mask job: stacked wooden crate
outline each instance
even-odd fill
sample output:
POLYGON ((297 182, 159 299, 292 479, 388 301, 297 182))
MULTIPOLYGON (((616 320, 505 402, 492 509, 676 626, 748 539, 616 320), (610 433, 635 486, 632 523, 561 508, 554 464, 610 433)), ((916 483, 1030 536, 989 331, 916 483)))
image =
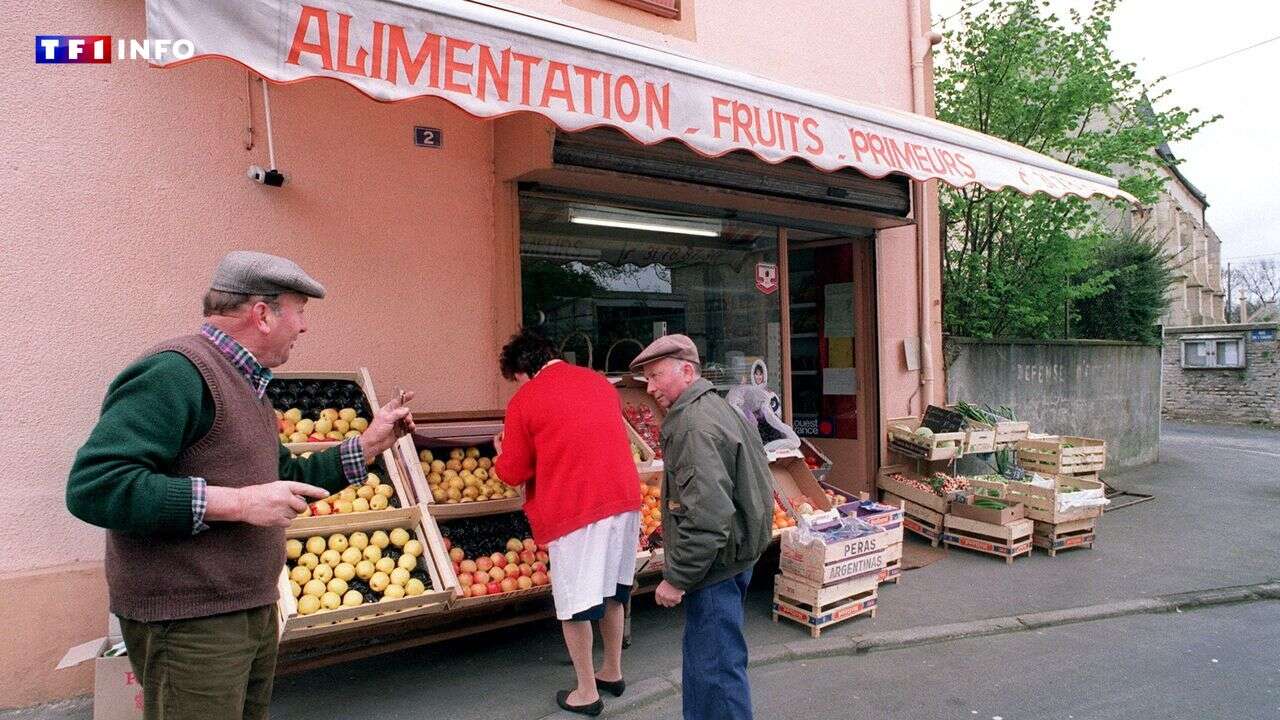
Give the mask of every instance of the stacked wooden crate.
POLYGON ((901 524, 891 530, 881 525, 872 533, 848 540, 825 541, 815 535, 802 542, 802 530, 791 527, 781 535, 780 572, 775 578, 775 591, 772 608, 774 622, 784 617, 809 627, 812 636, 817 638, 824 627, 865 614, 875 616, 878 596, 877 591, 884 569, 901 558, 901 524))
POLYGON ((1024 506, 1020 503, 988 498, 989 503, 1000 507, 985 507, 976 503, 984 498, 971 495, 965 499, 952 502, 949 513, 944 518, 945 530, 942 540, 946 545, 968 549, 1004 558, 1010 564, 1019 556, 1030 555, 1032 546, 1033 521, 1026 519, 1024 506))

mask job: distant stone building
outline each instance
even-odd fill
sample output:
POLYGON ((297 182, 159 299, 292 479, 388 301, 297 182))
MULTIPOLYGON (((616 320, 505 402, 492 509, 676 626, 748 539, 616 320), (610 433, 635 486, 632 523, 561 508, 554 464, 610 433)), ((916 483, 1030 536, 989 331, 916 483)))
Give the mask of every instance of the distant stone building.
POLYGON ((1225 323, 1226 296, 1221 269, 1221 241, 1206 220, 1207 198, 1176 167, 1177 160, 1167 144, 1161 144, 1155 151, 1164 163, 1161 171, 1168 178, 1165 187, 1154 205, 1133 206, 1126 211, 1112 211, 1112 223, 1130 229, 1146 225, 1175 259, 1175 283, 1170 292, 1170 303, 1159 323, 1167 328, 1225 323))

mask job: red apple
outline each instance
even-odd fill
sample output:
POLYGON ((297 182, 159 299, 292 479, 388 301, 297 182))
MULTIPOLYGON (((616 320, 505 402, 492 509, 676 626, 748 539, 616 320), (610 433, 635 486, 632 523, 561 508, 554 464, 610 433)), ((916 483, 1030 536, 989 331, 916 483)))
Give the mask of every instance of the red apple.
POLYGON ((507 541, 505 548, 509 551, 514 550, 518 551, 522 546, 522 542, 518 539, 512 538, 507 541))
POLYGON ((471 594, 472 597, 484 596, 484 595, 488 594, 488 590, 485 584, 476 583, 470 586, 471 594))
POLYGON ((493 563, 491 559, 487 557, 482 557, 474 562, 475 568, 483 572, 486 572, 493 567, 493 563))
POLYGON ((549 554, 545 551, 541 550, 536 552, 535 556, 538 561, 545 563, 549 563, 549 554))
POLYGON ((465 598, 467 597, 471 597, 472 594, 470 586, 462 586, 460 590, 461 596, 465 598))
POLYGON ((535 586, 544 586, 549 584, 550 580, 548 575, 543 572, 535 572, 531 578, 531 580, 535 586))
POLYGON ((547 567, 545 563, 539 561, 532 564, 531 568, 534 574, 541 572, 546 573, 547 567))
POLYGON ((329 440, 324 434, 317 433, 313 433, 307 437, 307 442, 325 442, 329 440))
POLYGON ((452 564, 456 575, 461 572, 461 564, 455 560, 452 564))
POLYGON ((452 549, 452 545, 451 540, 447 537, 443 537, 443 545, 447 552, 452 549))
POLYGON ((514 551, 508 551, 505 556, 506 558, 507 564, 512 565, 518 564, 520 561, 518 552, 514 551))
POLYGON ((526 550, 520 551, 519 558, 520 562, 526 564, 531 564, 536 561, 536 556, 534 551, 526 550))
POLYGON ((460 562, 465 559, 465 555, 464 551, 460 548, 454 548, 449 550, 450 557, 453 561, 460 562))
POLYGON ((487 558, 492 562, 492 566, 500 568, 505 567, 507 563, 507 559, 504 554, 495 552, 487 558))
POLYGON ((537 544, 531 539, 524 539, 522 545, 524 550, 531 552, 535 552, 537 549, 537 544))
POLYGON ((531 565, 528 563, 521 563, 518 567, 520 576, 526 577, 530 577, 533 572, 531 565))
POLYGON ((478 568, 477 562, 466 558, 460 562, 460 569, 462 572, 475 573, 478 568))
POLYGON ((486 593, 494 595, 502 593, 501 585, 497 582, 489 582, 486 587, 486 593))
POLYGON ((533 582, 531 578, 526 576, 521 576, 516 580, 518 588, 523 590, 533 587, 533 582))
POLYGON ((474 584, 473 575, 470 573, 462 573, 458 575, 458 582, 461 587, 469 587, 474 584))
POLYGON ((512 592, 519 588, 516 580, 509 577, 504 579, 500 582, 500 586, 503 592, 512 592))
POLYGON ((499 567, 494 567, 488 571, 489 578, 493 581, 498 582, 507 577, 505 570, 499 567))

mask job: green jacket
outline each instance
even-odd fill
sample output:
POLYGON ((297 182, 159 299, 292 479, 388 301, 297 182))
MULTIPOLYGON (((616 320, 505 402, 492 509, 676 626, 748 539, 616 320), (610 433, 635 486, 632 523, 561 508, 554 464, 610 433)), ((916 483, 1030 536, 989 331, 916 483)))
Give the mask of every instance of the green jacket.
POLYGON ((661 437, 665 467, 663 483, 663 539, 665 550, 665 580, 686 592, 720 582, 752 567, 771 541, 772 487, 768 463, 758 431, 713 390, 712 383, 700 378, 684 391, 670 409, 663 422, 661 437))
MULTIPOLYGON (((122 371, 109 387, 98 422, 75 457, 66 488, 66 503, 71 513, 85 522, 112 530, 143 535, 182 536, 193 532, 193 517, 191 479, 172 475, 169 470, 181 451, 208 433, 214 422, 214 400, 198 369, 178 352, 163 352, 139 360, 122 371)), ((305 482, 336 492, 347 486, 337 447, 305 459, 294 459, 282 444, 279 449, 279 479, 305 482)))

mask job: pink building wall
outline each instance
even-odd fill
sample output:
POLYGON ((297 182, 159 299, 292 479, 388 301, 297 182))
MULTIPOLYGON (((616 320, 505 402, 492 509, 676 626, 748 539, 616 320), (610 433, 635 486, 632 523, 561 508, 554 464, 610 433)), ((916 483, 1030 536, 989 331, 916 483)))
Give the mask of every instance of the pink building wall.
MULTIPOLYGON (((289 182, 280 190, 261 187, 243 177, 248 164, 267 164, 260 91, 239 66, 210 60, 163 72, 135 62, 95 66, 36 66, 31 57, 33 35, 52 32, 141 37, 146 33, 142 0, 76 0, 65 4, 4 0, 7 42, 0 45, 0 102, 7 124, 0 146, 0 397, 10 442, 27 461, 0 466, 0 492, 15 499, 0 516, 0 603, 20 635, 0 650, 0 708, 20 706, 90 690, 92 668, 52 671, 65 648, 100 635, 105 625, 105 594, 101 578, 102 532, 70 517, 63 503, 64 483, 74 452, 93 423, 107 382, 148 344, 199 326, 199 300, 216 259, 232 248, 254 248, 292 257, 325 283, 331 296, 308 307, 311 328, 298 344, 288 370, 370 367, 382 397, 399 385, 419 390, 417 409, 431 412, 499 407, 509 390, 490 366, 511 323, 510 262, 504 219, 495 217, 494 128, 436 99, 381 105, 336 82, 316 81, 271 89, 277 159, 289 182), (449 140, 441 151, 412 147, 413 125, 441 127, 449 140), (256 146, 245 150, 249 93, 253 99, 256 146)), ((685 17, 675 23, 603 0, 525 0, 511 5, 835 95, 910 109, 906 3, 886 0, 858 4, 856 15, 833 18, 826 3, 802 11, 764 0, 684 0, 685 17)), ((905 228, 882 232, 878 248, 882 413, 898 413, 916 390, 916 374, 905 372, 900 340, 917 335, 914 232, 905 228)))

